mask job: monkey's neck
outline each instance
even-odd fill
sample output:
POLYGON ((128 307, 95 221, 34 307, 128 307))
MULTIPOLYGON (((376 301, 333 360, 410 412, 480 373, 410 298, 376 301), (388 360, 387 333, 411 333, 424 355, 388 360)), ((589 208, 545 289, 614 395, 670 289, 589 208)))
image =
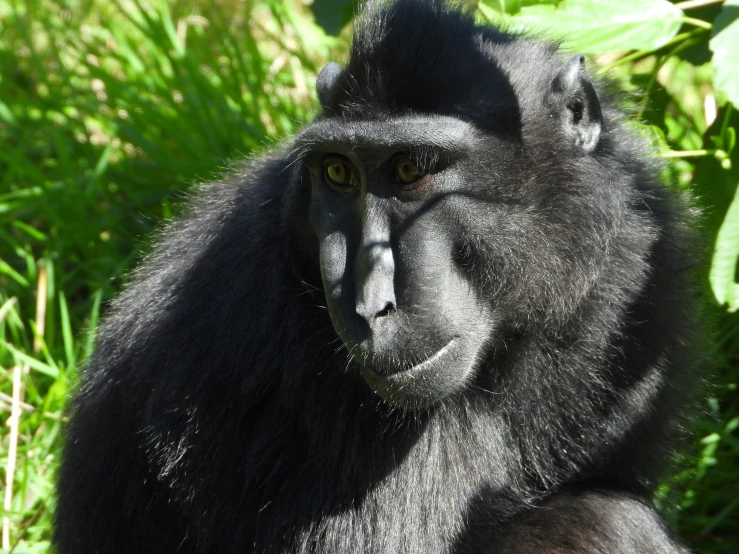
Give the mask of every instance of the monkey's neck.
POLYGON ((471 519, 484 520, 489 527, 509 516, 502 511, 519 507, 527 491, 516 489, 516 475, 521 473, 518 447, 507 438, 504 422, 492 413, 464 404, 450 404, 424 414, 383 413, 369 401, 363 407, 353 403, 362 397, 349 394, 332 405, 338 412, 326 419, 315 413, 282 439, 282 444, 273 451, 274 461, 263 464, 266 473, 252 482, 247 493, 251 500, 243 504, 248 513, 250 541, 263 546, 264 551, 342 553, 349 551, 374 552, 445 552, 464 538, 461 534, 471 519), (486 500, 491 496, 501 500, 494 503, 501 513, 479 512, 494 504, 486 500))

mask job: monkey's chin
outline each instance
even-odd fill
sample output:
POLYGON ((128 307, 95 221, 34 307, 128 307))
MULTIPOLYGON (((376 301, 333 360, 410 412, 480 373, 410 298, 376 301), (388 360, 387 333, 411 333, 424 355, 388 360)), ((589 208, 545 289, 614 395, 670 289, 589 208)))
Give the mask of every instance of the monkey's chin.
POLYGON ((473 363, 469 356, 464 355, 464 345, 461 339, 454 338, 437 352, 422 362, 408 369, 385 375, 379 373, 368 367, 363 367, 363 375, 370 388, 390 404, 407 409, 420 409, 437 403, 462 388, 472 370, 473 363))

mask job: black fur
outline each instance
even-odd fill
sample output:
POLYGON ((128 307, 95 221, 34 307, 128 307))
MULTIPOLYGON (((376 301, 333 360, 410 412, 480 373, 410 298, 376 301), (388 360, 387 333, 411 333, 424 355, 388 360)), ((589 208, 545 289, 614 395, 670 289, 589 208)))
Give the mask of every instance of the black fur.
POLYGON ((559 55, 555 46, 475 24, 472 17, 434 1, 402 0, 370 4, 359 18, 350 60, 340 73, 333 67, 319 83, 324 112, 291 143, 247 165, 229 180, 202 189, 187 215, 167 227, 154 251, 111 310, 74 401, 60 473, 55 542, 58 554, 115 553, 283 553, 681 552, 648 502, 676 433, 675 424, 694 387, 689 327, 688 238, 679 201, 659 184, 649 149, 629 130, 604 88, 559 55), (352 260, 352 250, 326 254, 323 237, 334 221, 320 205, 322 151, 345 147, 367 157, 423 135, 440 146, 408 146, 433 160, 432 183, 453 193, 379 202, 390 222, 393 263, 387 291, 394 329, 385 343, 366 343, 367 323, 353 312, 358 286, 351 275, 331 301, 331 271, 352 260), (399 391, 386 386, 386 378, 437 351, 450 333, 476 344, 469 364, 399 391), (447 253, 454 281, 483 303, 472 313, 439 275, 422 273, 437 253, 447 253), (408 232, 398 237, 392 221, 403 214, 408 232))

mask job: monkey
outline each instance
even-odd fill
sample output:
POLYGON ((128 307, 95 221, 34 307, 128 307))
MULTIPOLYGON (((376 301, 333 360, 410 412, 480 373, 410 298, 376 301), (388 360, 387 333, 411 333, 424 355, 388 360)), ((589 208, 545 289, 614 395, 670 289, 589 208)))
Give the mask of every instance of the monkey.
POLYGON ((230 177, 199 189, 183 216, 166 225, 153 250, 110 309, 71 405, 60 469, 53 541, 58 554, 195 553, 687 553, 651 503, 652 493, 667 469, 677 430, 696 393, 692 334, 691 234, 686 203, 661 181, 652 148, 634 131, 616 93, 586 69, 584 56, 562 53, 555 44, 477 22, 470 13, 439 0, 392 0, 366 3, 356 21, 350 57, 344 66, 329 62, 316 78, 320 113, 285 143, 242 164, 230 177))

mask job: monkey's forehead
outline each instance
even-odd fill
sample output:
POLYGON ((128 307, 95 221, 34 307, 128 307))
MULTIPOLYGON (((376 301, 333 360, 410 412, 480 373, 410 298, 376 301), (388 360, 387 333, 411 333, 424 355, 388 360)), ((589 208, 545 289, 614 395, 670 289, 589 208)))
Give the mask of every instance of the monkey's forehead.
POLYGON ((397 149, 418 148, 432 148, 462 154, 469 151, 481 136, 480 131, 471 123, 449 116, 432 116, 411 115, 383 120, 349 120, 338 118, 321 119, 309 125, 300 132, 296 138, 297 151, 304 152, 328 150, 336 146, 363 148, 397 149))

